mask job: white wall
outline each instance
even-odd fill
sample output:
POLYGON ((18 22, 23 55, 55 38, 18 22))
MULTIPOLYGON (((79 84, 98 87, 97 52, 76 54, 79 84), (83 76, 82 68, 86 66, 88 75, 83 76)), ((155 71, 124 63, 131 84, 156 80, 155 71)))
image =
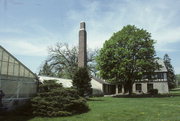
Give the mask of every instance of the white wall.
POLYGON ((154 85, 154 89, 158 89, 158 92, 162 94, 165 93, 169 93, 168 84, 167 82, 157 82, 159 83, 154 83, 153 87, 154 85))
MULTIPOLYGON (((156 89, 158 89, 158 93, 162 94, 165 93, 169 93, 168 84, 167 82, 150 82, 151 85, 152 84, 153 84, 153 88, 156 89)), ((142 83, 138 82, 140 83, 134 83, 133 86, 133 92, 136 93, 137 93, 136 90, 136 84, 141 84, 142 88, 142 92, 145 93, 147 93, 147 85, 149 82, 141 82, 142 83)))
MULTIPOLYGON (((42 82, 45 80, 59 80, 56 82, 61 83, 62 83, 63 87, 71 87, 72 85, 72 80, 68 79, 57 78, 53 77, 39 76, 39 80, 42 82)), ((103 84, 100 83, 92 78, 91 81, 91 83, 93 91, 93 95, 102 95, 103 93, 103 84)))
POLYGON ((91 80, 91 84, 93 89, 93 95, 99 95, 103 94, 103 84, 101 84, 101 83, 97 81, 92 78, 91 80))

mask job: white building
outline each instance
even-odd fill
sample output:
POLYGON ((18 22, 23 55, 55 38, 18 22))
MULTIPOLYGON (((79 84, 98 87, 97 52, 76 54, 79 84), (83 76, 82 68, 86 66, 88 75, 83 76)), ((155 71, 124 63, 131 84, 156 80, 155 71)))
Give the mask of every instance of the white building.
POLYGON ((153 80, 152 78, 151 80, 145 78, 141 80, 136 81, 133 86, 133 92, 139 93, 137 92, 144 93, 148 93, 149 90, 154 89, 158 89, 158 93, 162 94, 165 93, 169 93, 168 83, 167 76, 167 70, 164 63, 162 59, 159 59, 158 62, 162 67, 158 70, 155 71, 155 75, 153 80))
MULTIPOLYGON (((93 91, 93 95, 104 95, 103 90, 103 85, 107 85, 108 83, 104 81, 94 77, 92 77, 91 82, 92 87, 93 91)), ((68 88, 72 87, 72 80, 70 79, 66 79, 54 77, 43 76, 39 76, 39 81, 43 83, 43 81, 48 80, 55 80, 58 82, 56 83, 60 83, 64 86, 62 87, 67 87, 68 88)))
MULTIPOLYGON (((158 62, 162 67, 158 70, 155 71, 155 76, 154 74, 153 78, 149 79, 147 77, 149 76, 144 76, 144 78, 140 80, 136 80, 134 84, 133 83, 132 91, 133 93, 140 94, 144 94, 148 93, 151 89, 157 89, 158 91, 158 93, 163 94, 169 93, 168 83, 167 78, 167 70, 164 63, 162 59, 159 59, 158 62)), ((110 85, 104 85, 104 91, 103 89, 104 94, 122 94, 126 93, 122 84, 114 85, 116 84, 112 85, 114 84, 110 85)))
MULTIPOLYGON (((133 93, 142 94, 148 93, 151 89, 158 89, 158 93, 162 94, 165 93, 169 93, 167 78, 167 70, 164 64, 163 60, 159 59, 158 62, 162 67, 158 70, 155 71, 154 79, 148 80, 150 79, 145 78, 140 80, 135 81, 135 82, 133 85, 133 93)), ((92 77, 91 82, 92 87, 93 91, 93 95, 105 95, 120 94, 125 94, 123 86, 121 84, 115 85, 116 84, 111 84, 103 80, 99 79, 95 77, 92 77)), ((45 80, 57 80, 58 83, 63 83, 61 84, 65 87, 72 87, 72 80, 68 79, 56 78, 55 77, 39 76, 39 80, 42 82, 45 80)))

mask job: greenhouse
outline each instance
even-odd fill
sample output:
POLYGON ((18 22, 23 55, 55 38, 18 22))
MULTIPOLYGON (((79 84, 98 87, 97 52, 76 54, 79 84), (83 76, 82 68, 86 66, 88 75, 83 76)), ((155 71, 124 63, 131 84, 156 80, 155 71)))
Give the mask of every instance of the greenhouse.
POLYGON ((15 108, 23 104, 31 97, 37 92, 37 76, 29 69, 18 60, 6 50, 1 46, 0 47, 0 82, 1 100, 1 104, 0 109, 5 108, 8 110, 14 109, 15 108))

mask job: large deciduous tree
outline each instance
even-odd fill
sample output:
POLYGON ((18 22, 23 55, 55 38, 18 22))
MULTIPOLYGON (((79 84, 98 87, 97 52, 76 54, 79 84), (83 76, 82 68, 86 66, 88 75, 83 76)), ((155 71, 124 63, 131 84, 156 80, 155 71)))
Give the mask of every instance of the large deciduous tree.
POLYGON ((151 74, 155 71, 154 70, 158 68, 158 64, 156 60, 155 53, 154 45, 155 41, 151 39, 151 35, 146 30, 140 29, 135 26, 130 25, 126 25, 122 30, 118 32, 113 34, 113 35, 110 39, 105 41, 103 47, 100 51, 99 55, 97 57, 97 62, 101 77, 112 82, 119 83, 123 84, 125 88, 129 93, 131 96, 132 90, 132 86, 136 79, 141 79, 143 74, 151 74))
POLYGON ((49 50, 49 57, 48 61, 53 70, 56 74, 59 77, 68 78, 72 78, 73 74, 76 70, 78 65, 77 66, 78 58, 77 59, 78 52, 77 47, 69 47, 69 45, 65 43, 57 43, 54 47, 50 47, 49 50))
MULTIPOLYGON (((40 73, 42 76, 42 71, 44 70, 44 67, 47 67, 47 64, 49 68, 47 69, 51 69, 51 72, 53 72, 54 76, 66 78, 68 78, 72 79, 74 72, 77 70, 78 66, 78 47, 74 46, 73 47, 69 47, 69 45, 65 43, 58 43, 54 46, 49 48, 49 56, 42 68, 40 73)), ((87 67, 90 71, 92 75, 96 75, 97 70, 96 67, 95 56, 96 56, 98 52, 98 48, 97 50, 92 50, 88 49, 87 58, 87 67)), ((46 75, 46 73, 43 73, 44 74, 46 75)))
POLYGON ((164 62, 168 72, 167 73, 167 78, 169 89, 175 88, 175 84, 176 86, 175 81, 176 75, 175 77, 174 69, 171 63, 171 60, 168 54, 165 54, 164 57, 164 62))

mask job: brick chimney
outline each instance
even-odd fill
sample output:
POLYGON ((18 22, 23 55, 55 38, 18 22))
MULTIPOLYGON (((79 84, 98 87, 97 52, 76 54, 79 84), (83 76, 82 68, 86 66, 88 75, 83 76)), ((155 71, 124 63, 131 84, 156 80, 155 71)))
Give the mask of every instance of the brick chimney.
POLYGON ((85 22, 81 22, 80 24, 79 37, 79 47, 78 62, 78 67, 86 67, 87 63, 87 45, 86 47, 87 42, 85 41, 87 41, 87 37, 86 28, 85 22))

